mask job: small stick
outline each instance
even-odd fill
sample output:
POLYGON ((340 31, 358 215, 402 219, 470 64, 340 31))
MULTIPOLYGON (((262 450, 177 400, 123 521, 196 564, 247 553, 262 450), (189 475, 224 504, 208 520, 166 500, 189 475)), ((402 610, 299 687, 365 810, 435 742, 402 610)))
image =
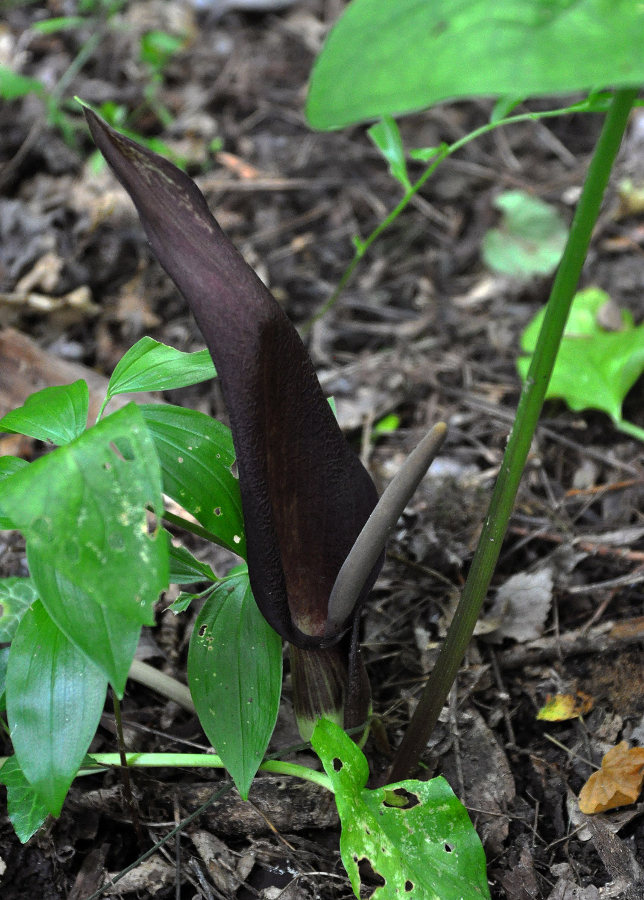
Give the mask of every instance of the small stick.
POLYGON ((411 453, 384 492, 356 540, 339 572, 329 598, 326 628, 326 635, 337 634, 353 610, 366 580, 382 551, 389 535, 441 447, 447 434, 447 425, 441 422, 434 426, 411 453))

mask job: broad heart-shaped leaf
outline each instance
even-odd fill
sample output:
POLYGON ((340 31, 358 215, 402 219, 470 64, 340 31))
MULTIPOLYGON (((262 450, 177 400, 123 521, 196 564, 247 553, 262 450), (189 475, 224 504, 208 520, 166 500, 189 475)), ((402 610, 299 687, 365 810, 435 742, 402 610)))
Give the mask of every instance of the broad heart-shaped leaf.
POLYGON ((67 638, 53 621, 39 600, 23 616, 11 646, 6 685, 8 719, 16 757, 25 776, 49 812, 58 816, 69 787, 83 759, 96 730, 104 704, 107 685, 106 677, 67 638))
POLYGON ((0 419, 0 431, 19 433, 58 445, 64 445, 78 437, 86 428, 89 403, 89 390, 86 382, 82 379, 68 385, 47 387, 29 396, 22 407, 11 411, 0 419))
MULTIPOLYGON (((327 600, 339 570, 378 498, 370 477, 346 441, 325 398, 304 345, 278 303, 219 228, 197 186, 176 167, 110 128, 88 108, 84 111, 95 142, 134 201, 153 250, 190 305, 217 368, 229 416, 236 453, 248 551, 247 556, 254 597, 267 621, 285 638, 299 647, 316 647, 339 636, 325 633, 327 600)), ((369 592, 382 563, 382 557, 371 572, 357 603, 369 592)))
POLYGON ((34 462, 6 480, 2 486, 1 506, 27 538, 27 557, 38 595, 52 618, 69 639, 104 671, 118 693, 122 694, 141 625, 154 623, 153 605, 160 591, 168 585, 168 534, 161 529, 149 535, 146 508, 159 516, 162 510, 160 472, 154 446, 138 408, 131 404, 111 415, 71 443, 34 462))
POLYGON ((246 799, 252 781, 262 760, 274 728, 280 701, 282 672, 282 647, 280 637, 268 624, 259 612, 253 598, 247 572, 245 568, 220 583, 209 597, 197 619, 191 639, 188 658, 188 679, 191 692, 202 727, 233 779, 242 797, 246 799))
POLYGON ((8 757, 0 770, 0 782, 7 787, 7 812, 17 836, 22 843, 26 843, 44 822, 48 814, 48 809, 27 780, 15 756, 8 757))
MULTIPOLYGON (((609 295, 596 288, 588 288, 575 296, 546 395, 546 399, 563 398, 571 409, 577 411, 589 408, 606 412, 618 426, 623 425, 622 406, 624 398, 644 370, 644 325, 634 327, 629 314, 621 313, 621 330, 607 332, 600 323, 600 309, 611 301, 609 295)), ((522 350, 530 355, 534 350, 545 311, 541 309, 524 332, 521 341, 522 350)), ((518 358, 517 365, 521 377, 525 380, 530 362, 530 356, 518 358)))
POLYGON ((118 394, 133 392, 170 390, 200 383, 216 376, 216 372, 208 350, 189 353, 183 352, 145 336, 138 341, 121 359, 115 368, 108 385, 107 400, 118 394))
POLYGON ((358 863, 365 858, 385 883, 370 895, 375 900, 388 900, 397 897, 413 900, 455 900, 489 898, 484 851, 465 809, 442 776, 426 782, 409 780, 372 790, 365 787, 369 773, 366 759, 354 742, 336 725, 322 718, 315 729, 311 741, 332 783, 342 826, 340 849, 355 895, 360 898, 360 878, 358 863))
POLYGON ((495 272, 525 279, 534 274, 549 274, 557 267, 566 244, 568 229, 554 207, 522 191, 510 191, 497 196, 495 204, 503 214, 503 221, 499 227, 488 231, 483 237, 482 254, 486 265, 495 272))
POLYGON ((331 31, 313 69, 306 109, 309 124, 318 129, 339 128, 359 121, 422 109, 444 100, 476 96, 534 96, 573 92, 595 88, 636 86, 644 81, 644 57, 641 37, 644 32, 644 7, 629 0, 507 0, 492 5, 488 0, 395 0, 353 0, 331 31))
POLYGON ((11 641, 22 617, 26 611, 38 597, 33 579, 21 577, 0 578, 0 643, 11 641))
POLYGON ((154 441, 163 476, 163 491, 189 512, 226 547, 241 556, 245 556, 246 546, 239 481, 233 474, 235 455, 230 430, 220 422, 200 412, 170 405, 151 404, 139 406, 154 441))
MULTIPOLYGON (((14 474, 21 469, 29 465, 28 461, 12 456, 0 456, 0 482, 14 474)), ((0 530, 9 530, 17 528, 9 517, 3 514, 0 504, 0 530)))

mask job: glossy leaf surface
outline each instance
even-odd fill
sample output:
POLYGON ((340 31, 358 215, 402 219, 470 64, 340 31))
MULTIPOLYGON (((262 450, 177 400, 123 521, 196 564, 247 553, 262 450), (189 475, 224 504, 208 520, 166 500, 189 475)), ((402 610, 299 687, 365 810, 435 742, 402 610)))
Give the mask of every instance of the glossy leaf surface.
POLYGON ((230 430, 220 422, 198 411, 170 405, 148 404, 139 407, 154 441, 163 477, 163 491, 191 514, 226 547, 241 556, 245 557, 246 545, 239 481, 233 474, 235 455, 230 430))
POLYGON ((23 406, 11 411, 0 419, 0 431, 20 433, 44 441, 59 445, 67 444, 82 434, 86 427, 89 404, 89 390, 86 382, 82 379, 68 385, 48 387, 30 395, 23 406))
POLYGON ((642 51, 644 8, 631 0, 507 0, 492 5, 488 0, 353 0, 331 31, 317 59, 311 79, 306 111, 311 126, 321 129, 339 128, 360 121, 422 109, 444 100, 477 96, 540 96, 601 88, 635 86, 644 82, 644 55, 642 51))
POLYGON ((109 381, 107 395, 108 399, 120 393, 169 390, 193 385, 215 377, 217 373, 207 350, 190 353, 183 352, 145 336, 129 349, 116 366, 109 381))
POLYGON ((253 598, 246 569, 224 580, 214 589, 198 617, 191 639, 188 660, 188 678, 191 692, 202 727, 232 777, 242 797, 246 798, 252 781, 262 760, 276 721, 281 692, 282 668, 282 650, 280 637, 268 624, 258 610, 253 598))
POLYGON ((83 759, 96 730, 104 704, 107 685, 106 678, 65 636, 55 624, 40 601, 36 601, 23 617, 11 646, 6 685, 8 718, 16 757, 26 778, 50 813, 58 815, 69 787, 83 759))

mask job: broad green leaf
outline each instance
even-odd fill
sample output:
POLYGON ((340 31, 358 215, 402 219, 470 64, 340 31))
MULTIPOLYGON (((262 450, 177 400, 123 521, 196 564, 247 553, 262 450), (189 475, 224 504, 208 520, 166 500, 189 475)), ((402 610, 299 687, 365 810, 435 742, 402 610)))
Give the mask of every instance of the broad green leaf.
POLYGON ((246 550, 244 525, 238 479, 232 474, 235 455, 230 430, 220 422, 200 412, 170 405, 141 405, 140 409, 153 438, 163 474, 163 491, 190 513, 226 547, 244 558, 246 550))
POLYGON ((252 781, 262 760, 274 728, 280 701, 282 669, 282 647, 280 637, 267 623, 257 608, 250 587, 247 570, 243 570, 221 582, 207 600, 196 622, 191 639, 188 658, 188 679, 191 692, 202 727, 233 779, 242 797, 246 799, 252 781))
POLYGON ((0 419, 0 431, 19 433, 58 445, 64 445, 80 436, 86 428, 89 402, 89 393, 87 383, 81 379, 71 384, 45 388, 29 396, 22 407, 11 411, 0 419))
POLYGON ((23 616, 11 646, 6 682, 7 712, 15 754, 24 775, 50 813, 58 815, 69 787, 83 759, 96 730, 104 704, 107 685, 105 676, 65 636, 53 621, 39 600, 23 616))
MULTIPOLYGON (((607 413, 619 429, 644 441, 644 431, 622 419, 622 404, 627 394, 644 370, 644 325, 635 327, 629 314, 624 312, 617 316, 618 330, 607 330, 600 324, 602 308, 610 302, 610 296, 598 288, 588 288, 575 296, 546 395, 546 399, 563 398, 572 410, 597 409, 607 413)), ((531 355, 534 350, 545 312, 542 308, 524 331, 521 342, 522 352, 531 355)), ((525 381, 530 363, 530 355, 518 359, 517 366, 521 376, 525 381)))
POLYGON ((20 841, 25 844, 40 827, 48 816, 48 810, 26 778, 15 756, 8 757, 0 770, 0 782, 7 787, 7 809, 9 818, 20 841))
POLYGON ((193 385, 215 377, 216 372, 208 351, 204 350, 191 353, 183 352, 147 337, 141 339, 124 355, 115 368, 108 385, 107 400, 120 393, 169 390, 193 385))
POLYGON ((44 93, 44 85, 39 80, 25 76, 15 72, 7 66, 0 65, 0 98, 9 101, 14 100, 27 95, 31 93, 40 94, 44 93))
POLYGON ((644 81, 644 54, 641 47, 644 30, 644 6, 630 0, 508 0, 493 5, 487 0, 395 0, 353 0, 331 31, 313 69, 306 111, 311 126, 320 129, 339 128, 360 121, 419 110, 445 100, 476 96, 539 96, 590 90, 594 88, 636 86, 644 81))
POLYGON ((178 585, 206 581, 218 582, 219 580, 209 565, 200 561, 184 547, 170 544, 169 551, 169 583, 178 585))
POLYGON ((312 744, 332 782, 342 827, 340 849, 355 895, 360 898, 360 876, 358 864, 364 858, 385 882, 370 895, 373 900, 388 900, 397 897, 413 900, 455 900, 489 898, 484 851, 465 809, 442 776, 426 782, 409 780, 371 790, 365 787, 369 774, 367 761, 357 746, 337 725, 323 718, 317 725, 312 737, 312 744))
POLYGON ((32 579, 23 577, 10 577, 0 579, 0 642, 11 642, 22 616, 37 598, 37 592, 32 579))
POLYGON ((390 171, 393 177, 398 180, 406 191, 411 189, 411 184, 408 175, 404 149, 400 133, 396 122, 389 116, 385 116, 382 120, 371 127, 368 131, 370 137, 388 162, 390 171))
POLYGON ((0 648, 0 711, 4 711, 6 708, 6 698, 5 694, 6 686, 6 674, 10 647, 6 646, 0 648))
MULTIPOLYGON (((14 474, 21 469, 29 465, 27 461, 14 456, 0 456, 0 482, 14 474)), ((16 526, 8 516, 4 515, 0 506, 0 530, 15 530, 16 526)))
POLYGON ((38 595, 58 626, 74 644, 105 672, 118 694, 122 693, 141 625, 154 623, 153 606, 160 591, 168 585, 168 534, 158 527, 153 534, 148 533, 147 508, 159 516, 162 510, 160 472, 154 446, 138 408, 130 403, 72 442, 39 459, 6 480, 2 487, 2 507, 27 538, 27 557, 38 595))
POLYGON ((488 231, 483 238, 482 253, 486 265, 495 272, 520 278, 528 278, 534 274, 548 274, 554 271, 560 260, 566 244, 568 229, 555 208, 522 191, 512 191, 501 194, 494 203, 504 216, 500 227, 488 231))

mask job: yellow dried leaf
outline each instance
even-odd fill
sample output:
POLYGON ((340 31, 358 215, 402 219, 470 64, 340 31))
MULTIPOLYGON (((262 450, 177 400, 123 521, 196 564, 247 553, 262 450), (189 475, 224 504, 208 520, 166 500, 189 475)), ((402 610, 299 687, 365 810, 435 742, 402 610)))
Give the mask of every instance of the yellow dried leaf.
POLYGON ((580 792, 579 799, 580 810, 586 814, 593 814, 636 802, 644 782, 644 747, 629 748, 627 741, 623 741, 603 756, 601 769, 592 774, 580 792))
POLYGON ((563 721, 575 718, 588 713, 593 708, 594 700, 589 694, 578 690, 575 694, 566 694, 548 695, 545 704, 539 711, 537 715, 537 720, 556 721, 563 721))

